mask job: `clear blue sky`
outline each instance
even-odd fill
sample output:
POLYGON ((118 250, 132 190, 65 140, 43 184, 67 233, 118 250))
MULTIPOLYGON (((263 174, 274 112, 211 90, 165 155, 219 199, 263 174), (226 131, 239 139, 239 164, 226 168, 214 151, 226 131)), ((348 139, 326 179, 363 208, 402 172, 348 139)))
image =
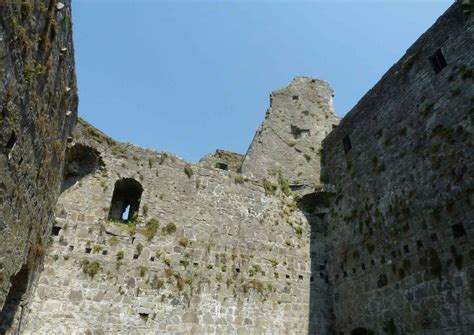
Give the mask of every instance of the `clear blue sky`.
POLYGON ((172 152, 188 160, 195 161, 218 148, 245 153, 268 108, 270 92, 288 84, 294 76, 304 75, 327 80, 335 91, 335 106, 337 115, 344 116, 355 104, 380 78, 387 69, 403 55, 405 51, 454 1, 444 0, 331 0, 321 1, 219 0, 209 1, 111 0, 73 0, 74 34, 80 101, 79 114, 84 118, 115 139, 154 149, 172 152))

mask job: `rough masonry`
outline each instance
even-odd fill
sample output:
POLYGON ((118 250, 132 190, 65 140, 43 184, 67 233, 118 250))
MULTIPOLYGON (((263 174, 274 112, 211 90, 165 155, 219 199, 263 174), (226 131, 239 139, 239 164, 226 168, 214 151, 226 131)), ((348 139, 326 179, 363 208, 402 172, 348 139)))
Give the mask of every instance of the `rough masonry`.
POLYGON ((64 8, 54 1, 0 1, 0 69, 1 73, 0 92, 1 109, 0 114, 0 237, 0 309, 0 334, 6 329, 16 329, 18 319, 22 316, 23 307, 27 302, 42 265, 42 260, 46 251, 48 238, 54 219, 53 211, 59 194, 66 143, 76 120, 78 102, 76 88, 71 30, 71 17, 69 1, 64 1, 64 8))
POLYGON ((10 57, 10 45, 2 39, 3 78, 16 78, 12 85, 18 96, 15 109, 4 106, 20 119, 2 113, 3 150, 0 186, 8 191, 2 193, 2 232, 11 236, 0 251, 2 332, 32 334, 333 334, 472 334, 474 330, 474 254, 473 239, 474 141, 474 51, 473 4, 469 1, 456 1, 341 121, 334 113, 332 102, 333 91, 325 81, 297 76, 288 86, 271 93, 268 112, 245 155, 219 150, 193 165, 172 154, 117 142, 83 120, 75 121, 76 100, 70 40, 70 3, 48 2, 21 9, 23 5, 2 7, 4 35, 17 42, 24 35, 11 18, 23 15, 38 23, 45 13, 47 22, 68 22, 53 35, 59 46, 51 45, 53 58, 59 60, 56 76, 33 72, 39 102, 50 104, 41 116, 49 118, 45 133, 35 131, 30 104, 20 105, 24 98, 35 92, 10 57), (40 85, 42 78, 55 87, 47 89, 40 85), (34 163, 44 165, 45 174, 32 167, 34 163), (37 156, 36 149, 46 147, 43 156, 37 156))

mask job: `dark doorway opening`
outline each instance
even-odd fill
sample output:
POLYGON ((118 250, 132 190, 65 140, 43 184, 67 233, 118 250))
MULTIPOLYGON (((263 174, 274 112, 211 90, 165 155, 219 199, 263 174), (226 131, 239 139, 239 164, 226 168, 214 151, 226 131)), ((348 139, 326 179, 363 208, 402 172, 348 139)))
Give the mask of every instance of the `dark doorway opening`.
POLYGON ((0 334, 4 334, 13 327, 15 327, 16 333, 20 334, 20 327, 22 315, 22 304, 24 301, 25 294, 28 288, 29 278, 29 270, 27 266, 23 265, 19 272, 11 278, 11 286, 3 307, 0 313, 0 334))

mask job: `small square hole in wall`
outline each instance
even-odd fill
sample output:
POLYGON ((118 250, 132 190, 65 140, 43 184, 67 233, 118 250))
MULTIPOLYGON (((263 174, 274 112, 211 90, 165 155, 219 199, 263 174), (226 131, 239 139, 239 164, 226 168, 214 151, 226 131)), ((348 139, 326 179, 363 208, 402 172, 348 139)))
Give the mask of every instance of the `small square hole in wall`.
POLYGON ((356 273, 356 268, 353 268, 352 271, 354 273, 356 273))
POLYGON ((299 96, 297 95, 293 95, 292 98, 292 100, 296 101, 299 100, 299 96))
POLYGON ((408 245, 404 245, 403 249, 404 247, 404 252, 407 253, 409 253, 409 249, 408 245))
POLYGON ((349 135, 345 135, 342 140, 344 149, 344 152, 347 153, 352 149, 351 141, 349 135))
POLYGON ((298 276, 299 280, 303 280, 303 275, 300 275, 298 276))
POLYGON ((371 263, 374 267, 375 263, 375 260, 373 259, 371 261, 371 263))
POLYGON ((61 231, 62 228, 58 226, 53 226, 52 231, 52 235, 54 236, 58 236, 60 231, 61 231))
POLYGON ((320 278, 324 278, 324 276, 323 272, 319 272, 320 278))
POLYGON ((107 250, 103 250, 102 253, 102 255, 107 255, 108 253, 108 251, 107 250))
POLYGON ((200 266, 199 265, 199 263, 195 262, 192 264, 196 267, 200 266))
POLYGON ((431 239, 433 242, 438 241, 438 237, 436 233, 434 233, 431 235, 431 239))
POLYGON ((92 250, 91 248, 87 247, 85 249, 85 253, 90 254, 92 250))
POLYGON ((74 246, 70 245, 69 247, 69 251, 73 251, 74 250, 74 246))
POLYGON ((421 240, 417 240, 416 244, 417 244, 418 249, 424 248, 423 247, 423 242, 421 240))
POLYGON ((343 273, 343 277, 346 278, 347 277, 347 273, 345 270, 343 273))
POLYGON ((453 225, 452 224, 452 229, 454 238, 460 238, 466 235, 466 232, 464 227, 462 223, 458 223, 453 225))
POLYGON ((154 257, 150 257, 150 261, 153 262, 155 261, 155 258, 154 257))
POLYGON ((290 275, 287 274, 286 277, 288 279, 290 279, 290 275))
POLYGON ((366 268, 364 263, 362 263, 361 266, 362 270, 365 270, 366 268))
POLYGON ((314 278, 312 275, 310 278, 310 282, 314 282, 314 278))
POLYGON ((136 259, 134 260, 138 259, 139 255, 138 254, 134 254, 133 257, 133 259, 136 259))
POLYGON ((440 73, 447 65, 446 59, 445 58, 440 48, 434 53, 434 55, 430 57, 430 61, 436 74, 440 73))
POLYGON ((240 273, 240 268, 236 268, 235 271, 238 273, 240 273))

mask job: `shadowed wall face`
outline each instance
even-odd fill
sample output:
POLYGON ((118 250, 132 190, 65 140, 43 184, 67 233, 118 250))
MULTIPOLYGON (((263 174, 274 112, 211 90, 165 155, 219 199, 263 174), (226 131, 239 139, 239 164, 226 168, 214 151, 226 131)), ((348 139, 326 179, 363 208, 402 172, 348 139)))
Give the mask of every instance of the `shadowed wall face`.
POLYGON ((328 249, 329 278, 332 289, 336 331, 347 334, 354 329, 371 329, 377 333, 443 334, 452 332, 473 333, 473 306, 474 247, 473 150, 474 136, 474 39, 473 14, 464 15, 459 2, 454 5, 409 49, 407 53, 355 107, 323 142, 323 164, 322 179, 333 192, 328 213, 324 219, 328 229, 328 249))
MULTIPOLYGON (((57 7, 55 1, 0 1, 0 64, 2 75, 0 88, 0 236, 5 237, 0 242, 0 309, 2 313, 3 329, 13 333, 19 328, 17 323, 4 320, 16 320, 17 315, 11 315, 12 311, 21 311, 18 307, 18 292, 31 292, 28 283, 34 283, 41 266, 53 220, 53 211, 58 197, 67 138, 71 132, 76 120, 78 99, 76 89, 72 40, 70 1, 66 0, 61 8, 57 7), (29 280, 23 282, 24 270, 27 266, 29 270, 29 280)), ((29 298, 27 294, 20 299, 26 304, 29 298)))

